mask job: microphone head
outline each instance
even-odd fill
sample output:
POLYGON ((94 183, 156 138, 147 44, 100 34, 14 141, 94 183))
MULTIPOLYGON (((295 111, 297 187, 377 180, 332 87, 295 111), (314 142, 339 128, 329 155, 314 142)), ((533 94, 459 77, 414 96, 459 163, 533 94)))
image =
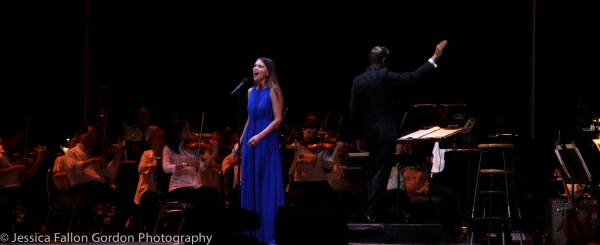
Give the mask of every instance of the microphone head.
POLYGON ((250 80, 248 78, 244 78, 242 81, 243 84, 248 83, 250 80))

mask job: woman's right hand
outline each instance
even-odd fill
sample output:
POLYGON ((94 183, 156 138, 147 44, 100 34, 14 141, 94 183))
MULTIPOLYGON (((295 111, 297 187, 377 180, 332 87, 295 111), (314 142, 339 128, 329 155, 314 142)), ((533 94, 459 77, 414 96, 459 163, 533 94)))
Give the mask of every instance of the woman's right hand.
POLYGON ((200 169, 200 167, 202 163, 198 161, 193 161, 195 162, 186 162, 186 165, 190 167, 193 167, 197 169, 200 169))
POLYGON ((238 151, 238 143, 236 143, 233 148, 231 152, 232 159, 233 157, 234 159, 237 157, 238 151))

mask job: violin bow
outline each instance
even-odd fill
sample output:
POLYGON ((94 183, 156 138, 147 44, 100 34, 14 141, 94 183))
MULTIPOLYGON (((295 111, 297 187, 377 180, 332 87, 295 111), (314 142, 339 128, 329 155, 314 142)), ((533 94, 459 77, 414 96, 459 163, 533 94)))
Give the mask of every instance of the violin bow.
POLYGON ((329 109, 326 117, 323 124, 320 129, 319 132, 319 133, 323 133, 323 132, 328 121, 329 116, 331 111, 331 109, 329 109))
MULTIPOLYGON (((30 166, 31 168, 30 164, 27 163, 27 150, 28 140, 29 122, 30 119, 28 117, 26 121, 25 138, 24 153, 23 160, 23 164, 26 164, 29 170, 30 166)), ((19 181, 21 184, 25 176, 21 176, 21 177, 19 181)))
POLYGON ((343 115, 340 116, 340 121, 339 121, 337 130, 336 135, 338 143, 340 141, 339 137, 339 133, 341 126, 343 115))
POLYGON ((28 139, 29 123, 30 118, 27 118, 26 122, 25 137, 24 154, 23 159, 25 164, 27 161, 27 153, 28 139))
MULTIPOLYGON (((286 114, 288 110, 288 108, 286 108, 282 116, 282 122, 283 120, 284 119, 286 114)), ((277 128, 276 131, 278 130, 281 125, 281 123, 280 123, 277 128)))
POLYGON ((198 157, 200 160, 200 150, 202 142, 203 127, 204 123, 205 110, 203 110, 201 122, 201 125, 199 139, 197 153, 198 153, 198 157))
POLYGON ((329 116, 331 111, 331 109, 329 109, 326 117, 318 133, 318 137, 320 137, 319 142, 317 149, 317 153, 323 144, 320 144, 324 142, 324 133, 325 127, 328 121, 329 116))
POLYGON ((108 113, 108 109, 106 109, 105 116, 104 115, 104 120, 102 140, 101 139, 102 146, 104 146, 106 137, 106 133, 107 127, 106 129, 107 123, 108 113))

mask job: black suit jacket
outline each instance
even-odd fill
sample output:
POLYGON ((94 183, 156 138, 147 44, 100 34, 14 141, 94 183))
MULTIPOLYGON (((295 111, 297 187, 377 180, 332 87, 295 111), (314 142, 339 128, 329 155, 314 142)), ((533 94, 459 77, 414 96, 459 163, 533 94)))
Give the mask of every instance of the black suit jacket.
POLYGON ((394 114, 397 102, 395 92, 398 86, 410 85, 422 80, 425 74, 435 67, 428 61, 415 71, 411 72, 402 72, 398 73, 391 71, 387 68, 383 68, 371 66, 363 73, 354 78, 349 111, 349 119, 351 126, 352 134, 355 139, 359 139, 364 138, 367 144, 370 144, 387 139, 399 137, 399 125, 394 114))

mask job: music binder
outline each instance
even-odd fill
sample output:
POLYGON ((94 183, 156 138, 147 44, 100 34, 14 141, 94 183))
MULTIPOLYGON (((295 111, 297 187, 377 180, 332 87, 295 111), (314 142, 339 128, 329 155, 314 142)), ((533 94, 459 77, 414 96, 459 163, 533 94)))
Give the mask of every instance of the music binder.
POLYGON ((431 128, 418 130, 414 132, 408 134, 397 139, 397 143, 425 142, 439 142, 446 138, 450 137, 462 131, 464 128, 441 128, 436 126, 431 128))

